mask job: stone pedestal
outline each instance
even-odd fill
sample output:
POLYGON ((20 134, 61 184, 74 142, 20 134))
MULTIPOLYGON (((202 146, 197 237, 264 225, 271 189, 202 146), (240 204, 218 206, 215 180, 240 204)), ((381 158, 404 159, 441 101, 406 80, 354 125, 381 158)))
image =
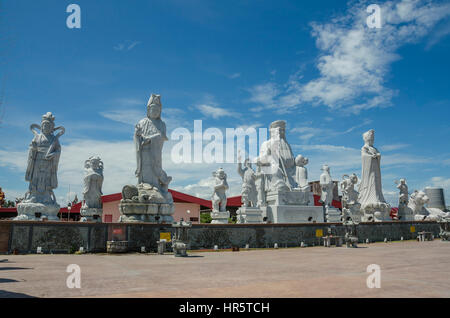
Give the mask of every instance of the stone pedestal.
POLYGON ((327 209, 326 207, 325 214, 326 222, 331 223, 341 223, 342 221, 341 217, 341 212, 339 209, 332 207, 328 207, 327 209))
POLYGON ((228 224, 228 220, 230 216, 230 212, 228 211, 224 212, 214 211, 212 212, 211 213, 211 217, 212 219, 211 224, 228 224))
POLYGON ((407 205, 405 204, 400 204, 398 208, 398 219, 401 221, 413 221, 414 219, 414 213, 412 209, 409 209, 407 205))
POLYGON ((80 221, 83 222, 97 222, 101 223, 102 221, 102 217, 103 211, 102 209, 92 208, 81 208, 80 213, 81 217, 80 221))
POLYGON ((263 212, 260 208, 256 207, 242 207, 237 210, 238 221, 236 222, 239 224, 245 224, 252 223, 254 224, 263 223, 263 212))
POLYGON ((268 191, 267 193, 266 200, 268 205, 293 205, 304 206, 308 205, 308 202, 310 197, 309 193, 305 193, 305 192, 299 189, 294 189, 290 191, 268 191))
POLYGON ((267 223, 303 223, 324 222, 324 214, 322 206, 312 206, 305 204, 305 195, 303 191, 299 189, 295 189, 291 191, 268 191, 266 199, 267 201, 267 206, 260 208, 263 210, 263 214, 267 219, 267 223))
POLYGON ((28 203, 19 203, 17 206, 17 210, 18 216, 14 218, 14 220, 23 221, 27 221, 31 220, 33 221, 37 220, 41 220, 45 218, 50 221, 59 221, 58 214, 61 207, 56 203, 52 204, 34 203, 26 202, 28 203))
POLYGON ((350 221, 359 223, 362 221, 362 217, 363 215, 360 209, 360 206, 358 205, 354 205, 347 207, 343 207, 342 212, 342 220, 343 222, 347 222, 350 221))
POLYGON ((172 223, 173 219, 172 215, 174 212, 174 208, 173 204, 147 203, 123 202, 119 202, 119 210, 121 214, 120 222, 141 222, 164 223, 172 223))
POLYGON ((323 223, 324 219, 323 206, 306 206, 284 205, 269 205, 269 206, 262 208, 264 214, 267 218, 267 222, 270 223, 323 223))

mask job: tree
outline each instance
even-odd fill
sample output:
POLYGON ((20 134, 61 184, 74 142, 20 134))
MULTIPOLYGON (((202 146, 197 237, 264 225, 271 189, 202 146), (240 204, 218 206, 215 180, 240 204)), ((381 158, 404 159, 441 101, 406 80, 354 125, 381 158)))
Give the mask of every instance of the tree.
POLYGON ((212 219, 211 216, 209 212, 204 212, 206 213, 201 213, 200 216, 200 223, 211 223, 212 219))

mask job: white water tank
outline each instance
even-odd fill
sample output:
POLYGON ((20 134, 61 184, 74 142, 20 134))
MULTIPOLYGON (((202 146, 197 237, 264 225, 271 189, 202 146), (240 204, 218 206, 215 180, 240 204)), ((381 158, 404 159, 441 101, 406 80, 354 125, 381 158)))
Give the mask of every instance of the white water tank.
POLYGON ((435 187, 426 187, 424 191, 429 198, 429 202, 426 207, 433 208, 437 208, 444 211, 446 210, 445 200, 444 196, 444 192, 443 188, 435 187))

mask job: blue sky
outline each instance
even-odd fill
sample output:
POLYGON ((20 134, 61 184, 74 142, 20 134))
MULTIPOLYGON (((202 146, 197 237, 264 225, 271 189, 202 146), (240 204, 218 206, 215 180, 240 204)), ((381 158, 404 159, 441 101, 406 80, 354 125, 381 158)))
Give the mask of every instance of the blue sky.
MULTIPOLYGON (((39 122, 42 114, 52 111, 58 124, 66 127, 66 134, 61 138, 62 148, 57 196, 63 206, 69 188, 80 197, 84 162, 90 155, 97 154, 103 158, 105 166, 104 194, 119 192, 124 184, 136 182, 132 137, 134 124, 145 115, 147 101, 151 93, 162 94, 163 114, 169 133, 179 126, 192 130, 194 120, 203 119, 203 128, 267 127, 273 120, 284 119, 288 122, 287 138, 295 153, 309 156, 309 179, 318 179, 321 164, 329 164, 333 178, 338 181, 344 173, 360 173, 361 134, 371 128, 376 130, 375 146, 382 152, 383 189, 389 201, 396 204, 395 180, 405 177, 411 190, 440 185, 446 189, 446 200, 450 200, 450 160, 449 139, 450 3, 442 1, 345 2, 341 1, 214 1, 199 0, 131 1, 44 0, 33 2, 22 0, 5 0, 0 3, 0 62, 1 108, 0 185, 10 199, 24 194, 27 188, 24 178, 28 146, 31 140, 30 124, 39 122), (369 29, 365 23, 367 6, 372 3, 381 5, 382 29, 369 29), (68 29, 66 8, 72 2, 81 7, 81 29, 68 29)), ((175 141, 169 140, 164 149, 164 167, 173 178, 172 188, 204 197, 210 196, 211 172, 221 165, 229 173, 230 195, 240 193, 240 181, 234 164, 173 164, 169 152, 175 141)))

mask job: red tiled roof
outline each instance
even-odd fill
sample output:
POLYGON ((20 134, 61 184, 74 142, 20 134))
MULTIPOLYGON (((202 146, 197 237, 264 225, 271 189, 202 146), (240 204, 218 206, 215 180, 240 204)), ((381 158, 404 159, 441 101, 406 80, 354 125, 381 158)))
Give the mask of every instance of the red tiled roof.
MULTIPOLYGON (((207 208, 211 209, 212 205, 211 201, 170 189, 169 190, 175 202, 195 203, 207 208)), ((102 198, 103 203, 118 201, 122 199, 121 193, 113 193, 115 194, 103 195, 102 198)), ((227 198, 227 206, 232 207, 239 207, 242 205, 241 200, 241 196, 235 196, 227 198)), ((70 212, 75 214, 80 213, 81 206, 82 202, 78 202, 77 204, 73 205, 70 212)), ((16 208, 0 208, 0 213, 12 213, 16 212, 16 208)), ((319 199, 320 201, 320 196, 314 195, 314 206, 320 206, 319 199)), ((341 209, 341 202, 333 200, 332 202, 332 206, 341 209)), ((60 210, 60 213, 68 213, 68 208, 63 206, 60 210)))

